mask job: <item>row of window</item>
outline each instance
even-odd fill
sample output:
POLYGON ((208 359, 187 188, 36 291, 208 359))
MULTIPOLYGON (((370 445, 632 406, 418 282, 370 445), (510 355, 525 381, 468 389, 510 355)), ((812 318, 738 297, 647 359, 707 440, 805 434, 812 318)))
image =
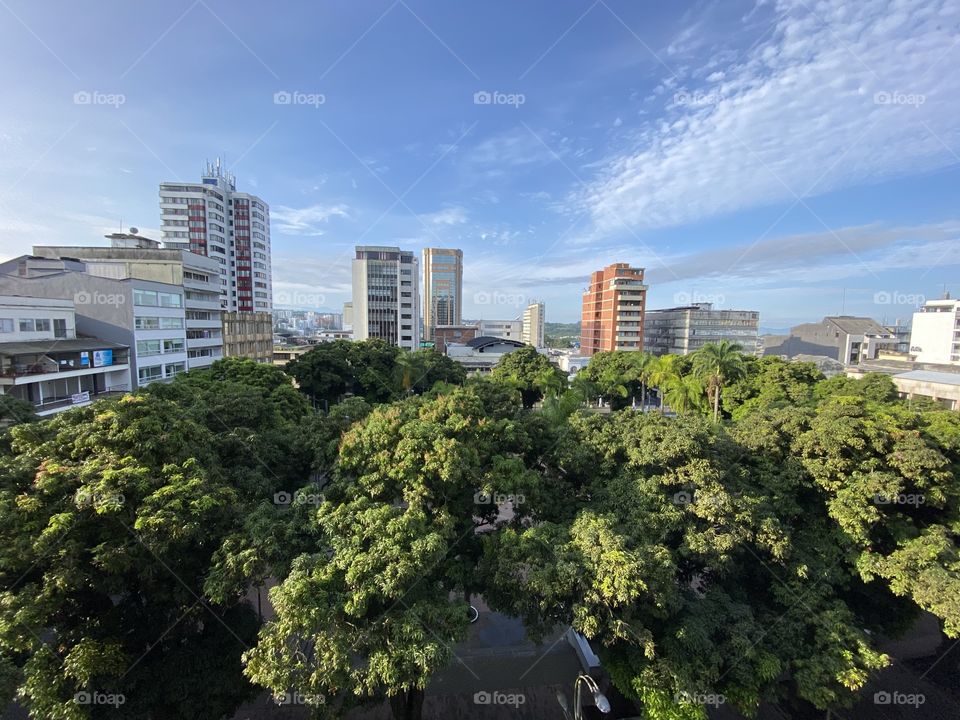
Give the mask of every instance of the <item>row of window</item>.
POLYGON ((161 366, 160 365, 143 368, 138 368, 138 377, 141 384, 161 379, 174 377, 186 370, 186 365, 183 361, 178 363, 172 363, 161 366))
POLYGON ((175 293, 170 293, 159 291, 134 289, 134 304, 140 306, 177 308, 182 307, 182 295, 175 293))
MULTIPOLYGON (((20 318, 17 323, 20 332, 50 332, 52 327, 55 337, 60 338, 66 338, 66 319, 42 319, 20 318)), ((0 333, 10 333, 14 332, 14 320, 11 318, 0 318, 0 333)))
POLYGON ((185 340, 178 338, 175 339, 137 340, 137 355, 140 357, 181 352, 185 351, 185 340))
POLYGON ((183 329, 183 318, 175 317, 135 317, 135 329, 140 330, 167 329, 183 329))

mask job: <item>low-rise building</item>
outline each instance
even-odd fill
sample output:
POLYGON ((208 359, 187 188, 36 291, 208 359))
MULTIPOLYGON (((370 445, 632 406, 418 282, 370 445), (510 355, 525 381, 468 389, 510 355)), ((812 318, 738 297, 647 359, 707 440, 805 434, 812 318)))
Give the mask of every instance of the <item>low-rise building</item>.
POLYGON ((300 346, 278 346, 273 346, 272 357, 272 364, 283 367, 290 361, 298 358, 309 351, 314 348, 308 345, 300 346))
POLYGON ((474 339, 480 334, 480 328, 476 325, 440 325, 433 328, 433 335, 434 349, 442 354, 446 353, 447 346, 451 343, 458 343, 463 344, 474 339))
POLYGON ((829 357, 850 366, 876 359, 882 350, 895 350, 899 341, 897 336, 870 318, 847 316, 824 317, 821 322, 801 324, 790 329, 790 335, 778 337, 779 342, 774 341, 774 336, 765 336, 764 355, 773 355, 791 358, 803 354, 829 357))
POLYGON ((944 299, 927 301, 913 316, 909 352, 917 362, 947 365, 960 365, 960 300, 944 299))
POLYGON ((688 306, 646 311, 644 325, 644 350, 655 355, 675 354, 689 355, 707 344, 727 341, 741 345, 745 353, 753 354, 757 347, 759 324, 759 311, 714 309, 711 303, 697 303, 688 306))
POLYGON ((892 376, 893 381, 902 397, 909 399, 917 397, 925 397, 940 403, 950 410, 960 410, 960 373, 931 371, 927 370, 914 370, 892 376))
POLYGON ((74 302, 64 299, 0 295, 0 394, 12 396, 33 404, 37 415, 46 416, 73 407, 82 406, 109 394, 130 392, 131 382, 128 346, 93 337, 78 337, 74 302))
POLYGON ((252 359, 257 362, 268 363, 273 361, 273 320, 271 312, 241 312, 225 311, 221 313, 223 351, 224 357, 243 357, 252 359))
POLYGON ((467 371, 484 372, 490 372, 500 361, 504 356, 517 349, 526 345, 520 341, 488 336, 482 336, 470 340, 465 343, 446 343, 446 353, 448 357, 464 366, 467 371))

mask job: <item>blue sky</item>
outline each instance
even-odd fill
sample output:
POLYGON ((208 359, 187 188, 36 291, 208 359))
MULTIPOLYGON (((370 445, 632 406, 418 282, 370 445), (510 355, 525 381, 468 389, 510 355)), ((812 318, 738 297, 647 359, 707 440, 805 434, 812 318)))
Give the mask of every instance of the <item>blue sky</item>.
POLYGON ((960 6, 953 0, 779 0, 654 3, 617 0, 278 2, 187 0, 148 3, 0 0, 0 256, 21 254, 34 244, 103 244, 102 233, 133 224, 157 237, 159 181, 198 179, 204 161, 221 154, 244 188, 271 204, 275 301, 337 310, 349 296, 349 260, 354 244, 460 247, 464 250, 466 317, 513 318, 527 301, 545 300, 549 321, 575 321, 590 271, 619 260, 647 268, 652 309, 695 300, 760 311, 763 327, 781 327, 840 312, 907 321, 917 301, 960 289, 960 72, 960 6))

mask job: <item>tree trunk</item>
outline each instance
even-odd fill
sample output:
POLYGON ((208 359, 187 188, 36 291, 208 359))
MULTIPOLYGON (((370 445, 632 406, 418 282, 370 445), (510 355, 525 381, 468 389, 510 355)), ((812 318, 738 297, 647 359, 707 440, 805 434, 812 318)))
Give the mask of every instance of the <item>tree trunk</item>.
POLYGON ((395 720, 422 720, 422 708, 424 700, 424 691, 417 689, 411 689, 390 697, 390 706, 395 720))
POLYGON ((714 391, 714 421, 717 422, 718 421, 719 411, 720 385, 716 384, 714 391))

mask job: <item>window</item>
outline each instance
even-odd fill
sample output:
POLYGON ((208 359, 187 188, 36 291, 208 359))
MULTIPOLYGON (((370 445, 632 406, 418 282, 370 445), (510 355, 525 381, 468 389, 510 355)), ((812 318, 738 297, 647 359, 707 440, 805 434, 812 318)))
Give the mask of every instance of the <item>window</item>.
POLYGON ((135 317, 135 329, 141 330, 164 329, 178 329, 183 327, 183 318, 173 318, 165 317, 161 318, 155 317, 135 317))
POLYGON ((186 367, 184 362, 180 362, 178 363, 172 363, 164 366, 164 377, 169 378, 173 377, 185 371, 186 367))
POLYGON ((145 290, 135 289, 134 292, 134 304, 141 306, 151 306, 153 307, 158 306, 158 301, 157 292, 145 290))
POLYGON ((19 319, 19 332, 34 332, 34 321, 31 319, 19 319))
POLYGON ((169 353, 182 352, 185 348, 184 340, 180 339, 163 340, 163 353, 169 353))
POLYGON ((12 333, 14 330, 14 323, 12 318, 0 318, 0 333, 12 333))
POLYGON ((183 318, 176 318, 162 317, 164 318, 159 318, 160 322, 160 326, 162 329, 166 329, 183 328, 183 318))
POLYGON ((159 292, 158 294, 160 307, 171 307, 178 308, 182 306, 182 296, 177 293, 167 293, 159 292))
POLYGON ((162 366, 151 366, 153 367, 139 368, 138 371, 138 379, 141 384, 160 379, 163 377, 163 370, 162 366))
POLYGON ((137 342, 137 353, 138 357, 143 357, 161 354, 161 340, 141 340, 137 342))
POLYGON ((54 336, 57 338, 67 338, 66 319, 54 319, 53 324, 54 336))

